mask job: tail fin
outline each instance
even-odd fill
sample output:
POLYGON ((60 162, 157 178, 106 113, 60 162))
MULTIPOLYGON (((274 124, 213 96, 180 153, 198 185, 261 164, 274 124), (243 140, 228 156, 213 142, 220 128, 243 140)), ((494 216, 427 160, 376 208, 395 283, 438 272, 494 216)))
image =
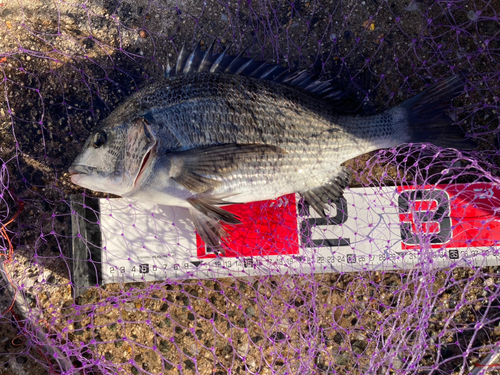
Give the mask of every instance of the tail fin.
POLYGON ((418 143, 423 142, 430 142, 440 147, 453 148, 465 150, 472 149, 478 146, 471 139, 464 139, 464 135, 460 128, 456 126, 449 126, 451 119, 446 113, 450 105, 452 99, 458 96, 463 92, 464 86, 464 78, 458 75, 453 76, 435 84, 414 97, 401 104, 400 107, 405 108, 407 112, 409 124, 410 142, 418 143))

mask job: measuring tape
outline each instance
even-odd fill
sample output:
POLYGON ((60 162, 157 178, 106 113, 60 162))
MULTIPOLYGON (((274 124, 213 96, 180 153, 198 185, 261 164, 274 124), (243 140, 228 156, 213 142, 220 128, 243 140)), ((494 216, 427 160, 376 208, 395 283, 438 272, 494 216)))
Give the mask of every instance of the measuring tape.
POLYGON ((72 196, 73 244, 74 256, 82 262, 74 262, 81 267, 72 275, 84 286, 99 284, 165 280, 173 278, 210 278, 272 274, 303 274, 333 272, 353 272, 365 270, 409 269, 414 267, 485 266, 500 264, 500 215, 496 209, 500 201, 500 187, 489 183, 476 183, 412 187, 353 188, 346 190, 343 197, 329 206, 328 219, 321 218, 294 193, 277 199, 223 207, 242 218, 242 224, 227 227, 226 254, 218 256, 209 250, 195 232, 188 209, 120 199, 82 200, 82 196, 72 196))

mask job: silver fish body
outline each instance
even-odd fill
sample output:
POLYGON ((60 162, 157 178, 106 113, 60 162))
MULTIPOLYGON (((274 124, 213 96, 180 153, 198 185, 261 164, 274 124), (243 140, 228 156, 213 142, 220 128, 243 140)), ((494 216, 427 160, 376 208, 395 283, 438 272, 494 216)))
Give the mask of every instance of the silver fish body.
POLYGON ((271 145, 280 148, 283 152, 268 152, 243 158, 230 173, 211 174, 207 169, 205 176, 217 182, 209 194, 216 196, 225 196, 232 202, 247 202, 274 198, 289 193, 306 191, 324 185, 340 172, 340 163, 375 149, 394 146, 409 140, 405 111, 396 108, 383 114, 372 116, 341 116, 317 99, 292 87, 235 75, 202 73, 197 75, 176 77, 162 81, 145 90, 141 99, 148 107, 148 112, 144 113, 157 139, 156 160, 149 173, 140 186, 124 196, 166 204, 176 201, 176 205, 191 206, 185 200, 193 195, 193 191, 176 182, 172 177, 182 168, 181 161, 175 152, 206 146, 213 146, 229 144, 242 145, 271 145))
POLYGON ((323 217, 326 201, 338 198, 348 183, 349 175, 342 163, 372 150, 393 147, 406 142, 432 141, 439 145, 469 148, 471 144, 462 140, 458 132, 444 129, 449 120, 443 113, 452 98, 462 92, 463 83, 460 77, 454 76, 432 87, 400 106, 372 116, 342 114, 341 99, 333 105, 328 100, 329 89, 320 81, 297 82, 303 75, 286 79, 263 79, 263 74, 237 74, 220 71, 224 57, 232 65, 250 64, 247 59, 217 55, 209 51, 202 54, 199 50, 187 59, 181 55, 177 64, 177 74, 154 83, 131 96, 109 116, 87 142, 71 168, 73 182, 82 186, 135 199, 190 208, 197 230, 208 245, 219 248, 224 232, 221 223, 237 224, 239 220, 219 206, 230 203, 241 203, 275 198, 288 193, 300 193, 323 217), (198 66, 194 68, 187 66, 194 61, 198 66))

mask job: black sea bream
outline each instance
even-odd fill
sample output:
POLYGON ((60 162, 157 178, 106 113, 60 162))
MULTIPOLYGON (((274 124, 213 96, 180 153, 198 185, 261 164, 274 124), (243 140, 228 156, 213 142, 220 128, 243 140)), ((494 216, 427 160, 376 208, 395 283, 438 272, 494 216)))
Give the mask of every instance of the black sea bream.
POLYGON ((474 143, 463 139, 459 128, 447 126, 451 121, 445 114, 451 100, 463 91, 463 80, 457 74, 430 87, 415 97, 385 112, 371 116, 348 114, 349 102, 330 82, 314 80, 308 72, 289 73, 286 68, 241 57, 213 53, 213 45, 204 53, 199 46, 191 54, 182 50, 175 67, 167 71, 165 77, 135 93, 110 114, 84 144, 83 149, 70 168, 73 183, 97 191, 111 193, 132 199, 189 208, 197 231, 206 243, 214 248, 219 248, 225 233, 221 223, 238 224, 239 219, 219 206, 231 203, 241 203, 275 198, 290 193, 300 193, 319 214, 324 216, 327 201, 339 198, 349 181, 349 174, 341 163, 370 151, 410 142, 431 142, 441 147, 472 148, 474 143))

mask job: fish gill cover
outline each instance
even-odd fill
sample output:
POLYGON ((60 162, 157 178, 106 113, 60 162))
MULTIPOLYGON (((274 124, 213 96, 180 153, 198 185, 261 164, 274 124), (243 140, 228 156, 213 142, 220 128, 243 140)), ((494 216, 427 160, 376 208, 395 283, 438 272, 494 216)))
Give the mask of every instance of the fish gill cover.
POLYGON ((0 2, 0 74, 4 100, 0 102, 0 220, 3 287, 0 350, 1 372, 9 373, 166 374, 465 374, 496 369, 495 363, 482 362, 496 348, 500 334, 498 242, 499 188, 500 1, 327 1, 96 1, 76 2, 23 0, 0 2), (231 233, 234 251, 217 260, 193 236, 190 221, 180 212, 134 202, 119 203, 114 197, 85 190, 71 183, 68 169, 94 127, 130 94, 163 76, 164 67, 175 60, 183 45, 207 47, 215 38, 217 53, 230 46, 233 55, 247 46, 246 55, 308 70, 341 86, 357 98, 364 113, 376 113, 404 102, 438 80, 466 70, 465 92, 452 102, 450 116, 479 147, 468 152, 412 143, 362 156, 347 164, 354 174, 342 199, 333 204, 330 219, 320 218, 294 196, 244 207, 246 233, 231 233), (110 245, 116 237, 123 247, 119 256, 110 245), (163 248, 166 268, 152 248, 163 248), (122 266, 128 278, 118 278, 122 266))

